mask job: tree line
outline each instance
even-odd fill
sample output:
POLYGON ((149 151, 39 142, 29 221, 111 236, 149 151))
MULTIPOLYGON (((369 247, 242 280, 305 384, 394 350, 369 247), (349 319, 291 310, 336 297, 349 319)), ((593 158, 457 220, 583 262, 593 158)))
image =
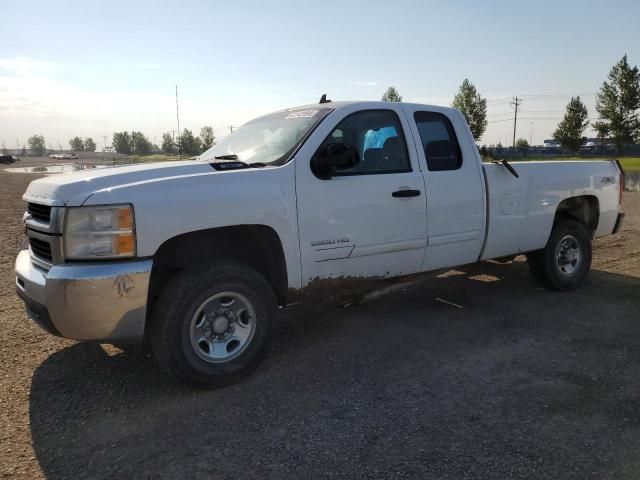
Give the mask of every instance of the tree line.
MULTIPOLYGON (((625 144, 640 143, 640 73, 637 66, 630 67, 626 53, 611 69, 608 75, 608 80, 604 81, 596 97, 596 110, 600 118, 592 125, 602 142, 609 141, 616 145, 618 153, 623 153, 625 144)), ((577 95, 571 98, 566 107, 564 116, 553 133, 553 137, 564 148, 575 154, 586 141, 584 133, 590 123, 588 119, 588 109, 577 95)), ((478 93, 475 86, 466 78, 461 85, 451 104, 463 113, 476 140, 479 141, 487 129, 487 100, 478 93)), ((401 102, 402 97, 394 86, 390 86, 382 97, 382 101, 401 102)), ((516 141, 516 147, 525 148, 529 146, 525 139, 521 138, 516 141)))
MULTIPOLYGON (((197 155, 215 145, 215 135, 212 126, 203 126, 200 131, 200 136, 194 136, 191 130, 185 128, 176 140, 169 131, 162 134, 162 142, 160 147, 154 144, 141 131, 122 131, 113 133, 112 144, 116 152, 123 154, 145 155, 161 151, 168 154, 182 153, 186 155, 197 155)), ((97 146, 92 137, 83 138, 76 136, 69 140, 69 146, 73 152, 92 152, 96 151, 97 146)), ((44 156, 47 152, 45 137, 41 135, 33 135, 26 140, 31 153, 36 156, 44 156)), ((27 150, 24 145, 20 155, 27 156, 27 150)), ((3 154, 8 151, 3 141, 2 148, 3 154)))
POLYGON ((200 136, 195 136, 191 130, 185 128, 176 140, 170 131, 162 134, 161 146, 153 145, 149 140, 142 132, 136 131, 129 132, 125 131, 114 133, 112 144, 117 153, 144 155, 157 151, 161 151, 168 154, 182 153, 188 155, 197 155, 210 148, 215 144, 215 135, 212 126, 203 126, 200 131, 200 136))
MULTIPOLYGON (((596 96, 596 110, 599 116, 598 120, 592 125, 602 142, 609 141, 615 144, 619 153, 623 153, 625 144, 640 143, 640 72, 637 66, 630 67, 626 53, 612 68, 596 96)), ((176 138, 169 132, 163 132, 160 146, 153 144, 142 132, 134 131, 114 132, 112 142, 115 151, 122 154, 146 155, 155 152, 161 151, 168 154, 198 155, 217 143, 212 126, 202 126, 199 136, 195 136, 191 130, 185 128, 176 138)), ((564 116, 553 133, 553 137, 563 147, 573 153, 577 153, 586 140, 584 133, 590 124, 587 107, 577 95, 571 98, 566 106, 564 116)), ((451 105, 461 111, 465 117, 476 140, 480 140, 487 129, 487 101, 468 79, 464 79, 452 101, 451 105)), ((97 146, 91 137, 83 139, 77 136, 68 141, 72 150, 78 152, 94 152, 97 146)), ((46 154, 45 138, 41 135, 32 135, 27 141, 30 151, 37 156, 46 154)), ((390 86, 383 94, 382 101, 401 102, 403 98, 394 86, 390 86)), ((516 141, 516 147, 521 148, 530 146, 525 139, 521 138, 516 141)), ((26 149, 23 145, 22 156, 26 155, 26 149)), ((7 149, 3 146, 3 152, 7 149)))
POLYGON ((96 144, 92 138, 88 137, 83 140, 81 137, 77 136, 69 140, 69 144, 73 152, 95 152, 96 148, 96 144))

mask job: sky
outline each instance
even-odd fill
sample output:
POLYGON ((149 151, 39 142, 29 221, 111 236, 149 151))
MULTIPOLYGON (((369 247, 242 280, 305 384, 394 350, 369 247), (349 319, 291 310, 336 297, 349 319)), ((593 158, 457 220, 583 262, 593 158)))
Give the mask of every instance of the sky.
POLYGON ((467 77, 488 101, 488 128, 479 144, 511 144, 513 132, 513 96, 522 97, 516 135, 538 144, 550 137, 571 96, 579 94, 595 120, 595 95, 611 68, 626 52, 631 65, 640 65, 640 0, 580 1, 376 1, 207 1, 56 1, 0 0, 2 35, 0 46, 0 139, 9 148, 23 145, 30 134, 44 134, 48 146, 67 149, 70 137, 93 137, 99 148, 110 144, 113 131, 139 130, 160 144, 162 132, 176 130, 175 88, 178 84, 181 128, 189 128, 197 134, 203 125, 212 125, 219 139, 231 129, 263 113, 318 101, 324 92, 333 100, 379 100, 388 86, 395 85, 405 101, 449 106, 461 82, 467 77))

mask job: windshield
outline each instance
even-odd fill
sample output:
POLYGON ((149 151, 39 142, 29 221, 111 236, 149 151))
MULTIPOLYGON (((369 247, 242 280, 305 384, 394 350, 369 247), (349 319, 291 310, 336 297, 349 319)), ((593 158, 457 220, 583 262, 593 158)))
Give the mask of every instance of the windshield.
POLYGON ((200 160, 212 162, 232 159, 251 164, 280 165, 286 162, 293 151, 299 144, 305 136, 332 108, 314 107, 312 108, 294 109, 282 111, 257 118, 245 124, 238 128, 200 156, 200 160))

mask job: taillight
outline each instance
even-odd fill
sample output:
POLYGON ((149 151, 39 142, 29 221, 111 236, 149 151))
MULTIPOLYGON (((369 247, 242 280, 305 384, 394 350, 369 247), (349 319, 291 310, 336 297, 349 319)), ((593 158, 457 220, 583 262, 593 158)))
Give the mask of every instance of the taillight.
POLYGON ((616 159, 615 161, 618 168, 620 174, 619 177, 619 205, 623 204, 622 203, 622 198, 624 189, 625 181, 624 182, 625 173, 619 161, 616 159))
POLYGON ((621 172, 620 175, 619 195, 619 205, 623 204, 622 203, 622 200, 624 188, 624 172, 621 172))

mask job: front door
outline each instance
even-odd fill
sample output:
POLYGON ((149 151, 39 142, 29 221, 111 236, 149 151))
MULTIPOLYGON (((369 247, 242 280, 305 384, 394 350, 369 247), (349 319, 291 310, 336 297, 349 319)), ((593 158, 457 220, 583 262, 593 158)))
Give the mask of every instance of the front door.
POLYGON ((426 202, 424 180, 419 168, 416 150, 410 136, 410 128, 400 106, 372 104, 370 108, 359 104, 340 108, 327 116, 296 156, 296 189, 303 287, 316 279, 337 278, 398 276, 419 271, 423 260, 426 244, 426 202), (348 143, 358 152, 359 164, 325 180, 318 178, 311 169, 311 159, 318 149, 327 143, 348 143))

